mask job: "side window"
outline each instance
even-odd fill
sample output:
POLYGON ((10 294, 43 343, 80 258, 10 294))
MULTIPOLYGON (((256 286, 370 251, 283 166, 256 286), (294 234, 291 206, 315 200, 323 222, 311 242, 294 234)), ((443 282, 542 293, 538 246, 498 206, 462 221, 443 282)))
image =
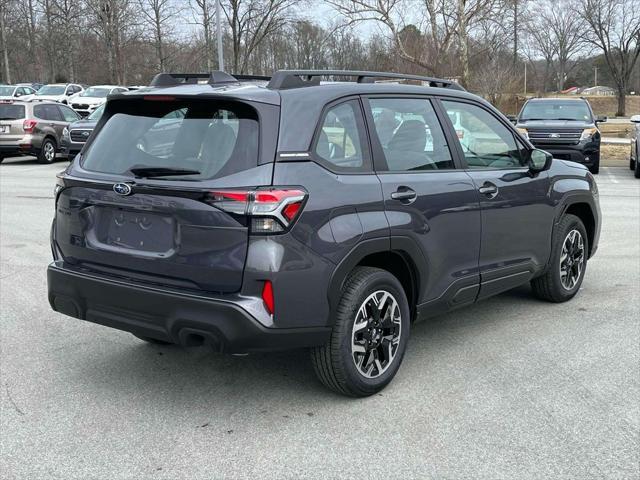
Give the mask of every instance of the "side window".
POLYGON ((364 124, 359 104, 357 100, 350 100, 332 107, 325 113, 313 151, 317 156, 341 170, 360 170, 364 167, 365 149, 363 142, 364 138, 364 124))
POLYGON ((65 121, 69 122, 73 122, 79 119, 80 118, 78 114, 70 108, 63 106, 58 106, 63 116, 65 121))
POLYGON ((56 105, 44 104, 46 105, 39 105, 34 107, 34 116, 40 119, 52 121, 63 121, 63 118, 56 105))
POLYGON ((504 168, 525 166, 525 160, 521 147, 517 142, 512 132, 493 115, 481 107, 466 103, 451 101, 442 101, 444 106, 457 134, 458 140, 461 146, 469 168, 504 168))
POLYGON ((426 99, 408 98, 371 98, 369 102, 377 136, 382 146, 388 170, 393 171, 416 171, 446 169, 454 169, 454 163, 441 126, 430 101, 426 99))

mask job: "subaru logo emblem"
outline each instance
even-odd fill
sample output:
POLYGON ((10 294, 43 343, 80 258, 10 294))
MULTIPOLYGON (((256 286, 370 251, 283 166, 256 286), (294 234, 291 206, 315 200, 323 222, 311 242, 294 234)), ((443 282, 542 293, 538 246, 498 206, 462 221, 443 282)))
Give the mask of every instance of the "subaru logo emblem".
POLYGON ((83 137, 88 138, 90 134, 90 132, 86 131, 85 130, 82 134, 83 137))
POLYGON ((550 138, 560 138, 560 134, 556 133, 552 133, 551 135, 550 133, 550 138))
POLYGON ((131 186, 125 183, 118 183, 113 185, 113 191, 118 194, 124 196, 130 195, 132 191, 131 186))

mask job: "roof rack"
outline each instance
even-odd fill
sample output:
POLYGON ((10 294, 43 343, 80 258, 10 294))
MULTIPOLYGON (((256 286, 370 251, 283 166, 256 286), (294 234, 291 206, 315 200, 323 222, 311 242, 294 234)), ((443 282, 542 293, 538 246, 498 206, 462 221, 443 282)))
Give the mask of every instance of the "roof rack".
POLYGON ((211 85, 216 85, 232 83, 237 83, 241 81, 257 80, 268 81, 272 77, 255 75, 232 75, 222 71, 214 71, 209 73, 161 73, 156 75, 150 84, 151 87, 166 87, 192 84, 196 84, 200 81, 204 81, 211 85))
POLYGON ((277 90, 284 89, 300 88, 308 86, 320 85, 320 77, 330 76, 347 77, 356 77, 358 83, 374 83, 376 79, 381 78, 392 79, 413 80, 425 82, 432 87, 446 88, 464 91, 464 88, 455 81, 431 77, 405 74, 380 72, 349 70, 279 70, 273 74, 267 86, 268 88, 277 90))

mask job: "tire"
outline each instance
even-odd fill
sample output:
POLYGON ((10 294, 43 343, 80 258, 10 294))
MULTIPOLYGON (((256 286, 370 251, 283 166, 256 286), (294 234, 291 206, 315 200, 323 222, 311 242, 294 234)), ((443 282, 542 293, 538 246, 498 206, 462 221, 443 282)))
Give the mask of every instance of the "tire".
POLYGON ((4 156, 0 156, 0 163, 2 163, 4 161, 5 157, 4 156))
POLYGON ((151 344, 160 345, 175 345, 171 342, 168 342, 148 337, 140 335, 132 334, 139 339, 151 344))
POLYGON ((531 284, 535 295, 539 298, 547 301, 559 303, 567 301, 574 297, 580 288, 586 271, 589 247, 587 234, 583 223, 578 217, 569 214, 564 216, 554 230, 553 236, 551 262, 546 272, 541 276, 532 280, 531 284), (565 244, 570 252, 576 246, 575 252, 564 257, 565 244), (579 242, 576 237, 575 231, 579 234, 581 241, 581 255, 579 258, 579 242), (570 271, 562 278, 561 269, 570 271), (567 260, 571 260, 568 266, 567 260), (573 236, 573 240, 569 236, 573 236))
POLYGON ((590 168, 589 166, 589 171, 594 175, 599 174, 600 161, 599 157, 594 164, 590 168))
POLYGON ((634 170, 634 177, 636 178, 640 178, 640 162, 637 158, 635 161, 634 170))
POLYGON ((364 397, 372 395, 380 391, 390 383, 400 367, 407 345, 410 332, 410 312, 408 302, 402 286, 395 276, 384 270, 370 267, 357 267, 349 276, 343 289, 343 293, 335 312, 335 322, 328 344, 311 349, 311 357, 315 372, 322 383, 329 388, 341 394, 354 397, 364 397), (375 313, 385 311, 381 318, 375 313), (374 308, 378 305, 382 305, 383 310, 374 308))
POLYGON ((633 171, 635 170, 635 164, 636 162, 631 158, 630 157, 629 164, 629 169, 633 171))
POLYGON ((37 159, 38 163, 45 164, 51 164, 55 162, 56 158, 56 145, 54 141, 50 138, 45 138, 42 143, 37 159))

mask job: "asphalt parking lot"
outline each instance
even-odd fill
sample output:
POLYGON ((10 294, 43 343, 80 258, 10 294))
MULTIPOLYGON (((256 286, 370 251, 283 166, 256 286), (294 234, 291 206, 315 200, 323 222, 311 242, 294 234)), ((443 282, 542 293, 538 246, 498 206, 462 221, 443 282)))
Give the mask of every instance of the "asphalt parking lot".
POLYGON ((9 479, 148 479, 275 478, 543 478, 639 478, 640 470, 640 184, 628 169, 603 167, 598 178, 604 221, 599 252, 589 264, 582 291, 570 303, 555 305, 534 300, 526 287, 415 326, 405 361, 396 379, 382 394, 363 400, 346 399, 327 391, 315 378, 306 351, 230 358, 199 349, 150 346, 128 334, 62 316, 50 310, 47 300, 45 270, 50 259, 49 228, 53 212, 54 174, 66 164, 40 165, 30 160, 10 159, 0 165, 0 269, 1 477, 9 479))

